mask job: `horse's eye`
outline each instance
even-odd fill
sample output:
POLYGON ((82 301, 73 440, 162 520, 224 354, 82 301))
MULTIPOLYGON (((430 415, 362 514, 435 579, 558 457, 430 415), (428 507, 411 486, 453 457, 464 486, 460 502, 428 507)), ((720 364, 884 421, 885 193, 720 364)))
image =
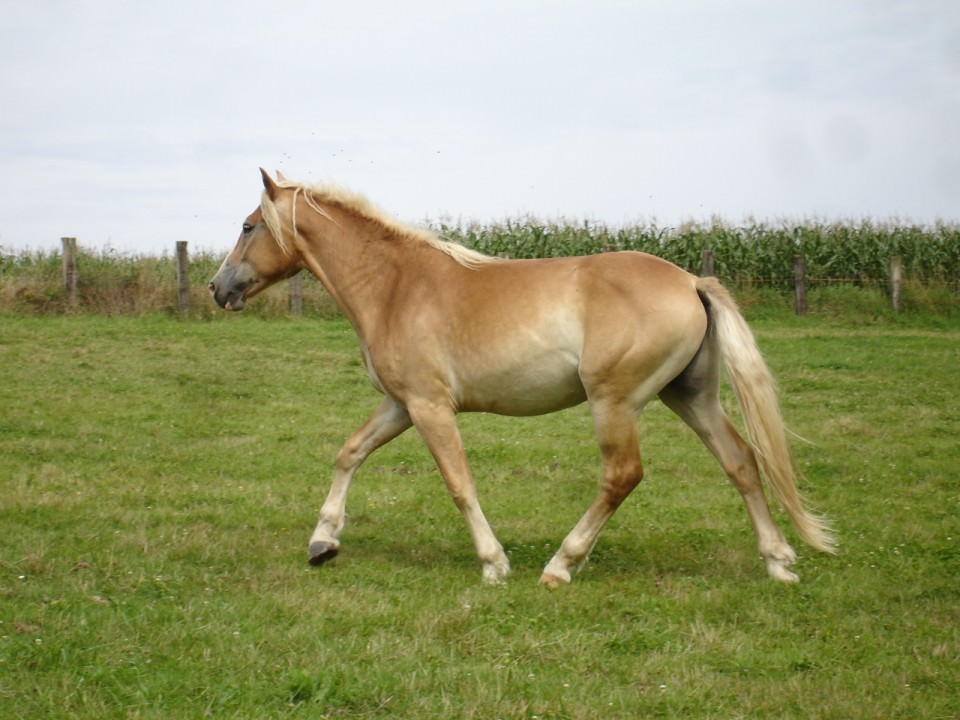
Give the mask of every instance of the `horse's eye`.
POLYGON ((248 223, 244 223, 242 227, 243 233, 245 234, 249 234, 254 228, 254 226, 248 223))

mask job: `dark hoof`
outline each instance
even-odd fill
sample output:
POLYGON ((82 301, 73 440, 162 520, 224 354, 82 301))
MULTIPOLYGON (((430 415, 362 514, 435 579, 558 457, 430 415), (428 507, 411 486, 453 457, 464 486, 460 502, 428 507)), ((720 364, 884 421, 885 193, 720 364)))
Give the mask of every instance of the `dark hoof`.
POLYGON ((317 541, 310 544, 309 549, 309 564, 315 566, 320 565, 334 558, 338 553, 339 547, 330 543, 317 541))

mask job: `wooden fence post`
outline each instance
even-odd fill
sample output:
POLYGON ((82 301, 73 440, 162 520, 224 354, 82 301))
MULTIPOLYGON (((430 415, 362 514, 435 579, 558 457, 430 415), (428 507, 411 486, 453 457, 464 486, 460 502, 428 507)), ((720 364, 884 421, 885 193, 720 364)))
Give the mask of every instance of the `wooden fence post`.
POLYGON ((794 256, 793 261, 795 289, 795 313, 798 315, 804 315, 807 309, 806 296, 805 264, 804 257, 798 254, 794 256))
POLYGON ((303 311, 302 278, 299 273, 288 280, 289 309, 292 315, 296 317, 302 317, 303 311))
POLYGON ((64 286, 68 296, 68 303, 71 308, 76 306, 78 301, 77 258, 77 246, 75 237, 61 237, 63 266, 64 286))
POLYGON ((178 297, 178 306, 181 314, 188 314, 190 310, 190 288, 188 272, 188 245, 187 241, 176 241, 176 259, 177 275, 178 297))
POLYGON ((714 252, 710 249, 704 249, 702 256, 702 263, 701 276, 715 276, 714 261, 714 252))
POLYGON ((891 259, 890 271, 891 291, 892 305, 894 312, 899 312, 900 308, 901 289, 902 281, 902 258, 899 256, 893 256, 891 259))

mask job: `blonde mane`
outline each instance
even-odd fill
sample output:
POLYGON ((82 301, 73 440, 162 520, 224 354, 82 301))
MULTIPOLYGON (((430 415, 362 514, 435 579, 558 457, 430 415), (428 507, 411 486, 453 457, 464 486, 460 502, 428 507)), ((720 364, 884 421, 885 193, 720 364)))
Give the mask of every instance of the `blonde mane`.
MULTIPOLYGON (((312 210, 331 221, 336 222, 322 206, 335 205, 373 222, 396 235, 426 244, 446 254, 465 267, 472 268, 500 260, 459 244, 443 240, 433 232, 403 223, 379 208, 363 196, 336 185, 309 185, 283 179, 276 182, 278 187, 294 189, 293 216, 289 222, 295 237, 297 235, 296 208, 296 196, 301 195, 312 210)), ((289 252, 283 237, 280 212, 265 191, 261 198, 261 213, 264 221, 284 253, 289 252)))

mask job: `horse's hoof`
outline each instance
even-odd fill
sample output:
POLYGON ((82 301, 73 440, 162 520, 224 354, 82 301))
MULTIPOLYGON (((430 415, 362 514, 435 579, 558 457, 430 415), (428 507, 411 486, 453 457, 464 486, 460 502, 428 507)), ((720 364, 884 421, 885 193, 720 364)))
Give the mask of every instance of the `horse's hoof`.
POLYGON ((563 578, 551 573, 545 572, 541 575, 539 583, 548 589, 553 590, 571 582, 570 577, 563 578))
POLYGON ((799 582, 799 578, 796 574, 789 570, 786 563, 772 559, 767 559, 767 567, 768 573, 771 578, 780 582, 791 584, 799 582))
POLYGON ((777 581, 788 584, 794 584, 799 582, 799 578, 798 575, 784 568, 778 568, 780 569, 770 571, 769 573, 772 578, 777 581))
POLYGON ((309 564, 315 566, 320 565, 334 558, 338 554, 339 546, 328 542, 317 541, 311 543, 309 547, 309 564))

